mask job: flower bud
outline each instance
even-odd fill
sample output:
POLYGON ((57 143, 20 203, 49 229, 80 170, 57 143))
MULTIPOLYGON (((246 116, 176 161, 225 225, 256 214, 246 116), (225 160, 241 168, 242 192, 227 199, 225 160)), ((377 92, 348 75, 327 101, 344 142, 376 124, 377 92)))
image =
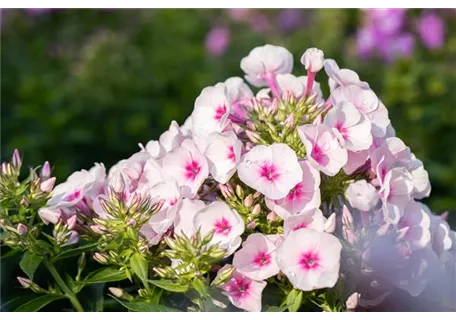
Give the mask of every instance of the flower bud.
POLYGON ((243 199, 241 198, 244 198, 244 192, 241 186, 240 185, 236 185, 236 194, 239 198, 243 199))
POLYGON ((310 48, 305 51, 301 58, 301 62, 305 67, 306 70, 311 73, 315 73, 319 71, 323 68, 324 58, 324 52, 316 48, 310 48))
POLYGON ((79 240, 79 234, 75 231, 71 231, 66 234, 64 239, 66 240, 62 247, 74 244, 78 242, 79 240))
POLYGON ((11 164, 12 164, 13 168, 17 170, 21 168, 22 164, 22 160, 20 156, 19 152, 16 148, 13 153, 11 164))
POLYGON ((40 186, 40 190, 44 192, 51 192, 55 184, 56 179, 57 178, 53 177, 41 182, 40 186))
POLYGON ((353 294, 349 296, 346 302, 346 306, 347 310, 351 311, 355 310, 358 304, 359 298, 360 298, 360 294, 356 292, 353 293, 353 294))
POLYGON ((261 139, 260 135, 258 133, 248 130, 245 131, 245 132, 248 138, 254 143, 259 143, 261 139))
POLYGON ((217 286, 223 285, 225 283, 230 280, 235 269, 233 266, 231 266, 222 271, 212 283, 212 285, 217 286))
POLYGON ((102 264, 106 264, 108 262, 108 258, 105 254, 99 253, 98 252, 94 254, 93 258, 98 262, 102 264))
POLYGON ((41 169, 40 176, 42 180, 46 180, 50 178, 51 174, 51 170, 50 165, 48 161, 47 162, 46 160, 41 169))
POLYGON ((253 209, 251 213, 252 216, 256 216, 261 212, 261 208, 260 204, 256 204, 253 209))
POLYGON ((1 170, 2 174, 7 175, 8 175, 9 170, 8 165, 9 167, 9 164, 5 162, 3 162, 1 166, 1 170))
POLYGON ((72 230, 73 229, 76 227, 78 220, 77 221, 77 216, 75 215, 71 216, 67 221, 67 223, 68 229, 72 230))
POLYGON ((250 208, 252 206, 253 202, 253 197, 251 194, 247 196, 244 200, 244 205, 246 208, 250 208))
POLYGON ((267 216, 267 220, 271 223, 274 222, 277 218, 278 217, 276 213, 272 211, 270 212, 269 212, 267 216))
POLYGON ((17 227, 17 233, 21 236, 25 235, 27 233, 28 229, 24 224, 20 223, 19 223, 17 227))
POLYGON ((235 197, 233 187, 232 189, 231 185, 220 185, 219 187, 222 194, 226 199, 233 199, 235 197))
POLYGON ((256 228, 256 224, 255 221, 250 221, 247 225, 247 229, 252 230, 254 230, 256 228))
POLYGON ((43 221, 46 224, 50 223, 55 224, 58 222, 61 216, 61 213, 59 209, 44 208, 40 208, 38 212, 40 217, 43 221))
POLYGON ((18 282, 20 283, 22 287, 27 289, 30 288, 33 283, 30 279, 25 278, 21 277, 17 277, 18 282))
POLYGON ((124 290, 120 288, 113 287, 109 287, 109 290, 115 297, 120 298, 124 295, 124 290))

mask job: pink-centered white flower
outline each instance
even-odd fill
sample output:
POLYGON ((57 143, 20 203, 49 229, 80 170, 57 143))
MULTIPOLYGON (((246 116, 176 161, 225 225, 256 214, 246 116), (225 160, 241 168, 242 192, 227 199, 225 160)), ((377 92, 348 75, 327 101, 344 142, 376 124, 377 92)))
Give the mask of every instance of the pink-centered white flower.
POLYGON ((278 274, 279 270, 275 260, 276 254, 276 246, 273 240, 270 236, 259 233, 255 233, 248 236, 241 249, 234 253, 233 264, 237 271, 250 278, 257 281, 264 280, 278 274))
POLYGON ((75 172, 68 177, 67 181, 56 186, 52 192, 52 196, 47 203, 48 206, 60 206, 69 207, 75 205, 86 197, 92 199, 102 192, 106 175, 106 170, 103 164, 97 164, 88 171, 84 170, 75 172))
POLYGON ((377 191, 373 185, 369 183, 365 180, 358 180, 358 181, 351 183, 348 187, 346 191, 346 196, 349 202, 352 207, 362 211, 368 211, 374 208, 377 204, 379 200, 379 195, 378 197, 377 191))
POLYGON ((168 130, 161 134, 160 138, 159 139, 160 145, 164 148, 166 152, 170 152, 171 151, 180 145, 185 138, 179 126, 176 121, 172 121, 168 130))
POLYGON ((211 244, 218 244, 219 248, 226 249, 226 256, 231 255, 241 244, 242 240, 240 236, 244 233, 245 226, 241 216, 234 210, 229 207, 226 203, 218 201, 214 201, 198 212, 194 217, 193 221, 195 230, 201 230, 202 236, 214 231, 214 235, 210 243, 211 244))
POLYGON ((287 217, 284 222, 284 236, 288 236, 291 232, 305 228, 309 228, 316 231, 321 232, 325 231, 325 224, 326 220, 322 213, 320 209, 315 208, 310 210, 305 211, 298 214, 287 217))
POLYGON ((273 200, 266 198, 266 204, 269 209, 273 211, 283 219, 287 218, 290 215, 296 214, 300 212, 319 207, 321 202, 319 186, 320 186, 320 175, 318 171, 310 165, 308 161, 304 160, 299 162, 302 170, 302 177, 300 182, 294 186, 286 196, 277 200, 273 200))
POLYGON ((423 205, 413 200, 411 200, 407 205, 404 210, 404 214, 399 221, 398 226, 398 230, 404 234, 403 237, 409 244, 412 250, 419 248, 423 248, 429 244, 431 240, 430 225, 431 227, 431 220, 423 205))
POLYGON ((293 56, 288 50, 282 47, 267 44, 263 46, 257 47, 250 51, 249 55, 241 60, 241 69, 245 72, 247 81, 257 87, 268 85, 273 77, 278 74, 286 74, 291 72, 293 67, 293 56))
POLYGON ((269 146, 260 145, 256 146, 244 155, 241 162, 238 166, 238 175, 241 181, 273 200, 284 198, 301 180, 302 176, 302 170, 295 152, 286 144, 275 143, 269 146))
POLYGON ((194 110, 191 116, 193 135, 205 137, 214 132, 222 132, 228 124, 228 118, 231 108, 231 103, 229 100, 226 86, 222 83, 218 83, 217 85, 205 88, 198 97, 195 102, 194 110))
POLYGON ((235 173, 237 165, 241 159, 242 143, 233 132, 228 132, 224 133, 213 133, 208 138, 208 144, 203 154, 206 156, 209 166, 209 172, 216 181, 223 184, 227 183, 234 173, 235 173))
MULTIPOLYGON (((235 270, 232 275, 231 279, 226 283, 220 286, 219 287, 224 295, 227 296, 231 303, 238 308, 242 309, 249 312, 260 312, 262 307, 262 293, 267 284, 265 281, 255 281, 235 270)), ((227 264, 219 270, 217 276, 218 276, 227 269, 231 267, 229 264, 227 264)))
POLYGON ((341 86, 355 85, 364 88, 369 88, 368 83, 360 81, 360 79, 357 73, 349 69, 340 69, 336 62, 331 59, 324 59, 324 68, 329 78, 329 85, 331 92, 335 89, 341 86))
POLYGON ((343 101, 337 104, 329 110, 324 119, 324 123, 327 127, 332 129, 332 132, 336 135, 343 146, 348 150, 355 151, 367 150, 372 145, 371 124, 370 120, 368 120, 364 113, 359 111, 352 103, 343 101))
POLYGON ((351 151, 347 151, 347 162, 345 166, 343 167, 343 171, 348 175, 352 174, 354 172, 365 164, 369 158, 369 150, 364 150, 355 152, 351 151))
POLYGON ((163 158, 162 163, 164 175, 173 177, 181 189, 182 196, 191 198, 195 196, 198 190, 204 181, 208 176, 209 170, 207 162, 205 157, 198 149, 192 140, 187 139, 182 142, 181 146, 175 149, 169 153, 163 158))
MULTIPOLYGON (((276 76, 276 81, 278 89, 281 95, 286 98, 291 95, 298 99, 302 97, 306 91, 307 87, 307 76, 303 76, 297 77, 291 74, 280 74, 276 76)), ((316 99, 317 103, 323 103, 323 97, 320 84, 314 80, 309 94, 316 94, 316 99)))
POLYGON ((311 291, 317 289, 333 287, 336 283, 339 276, 341 245, 338 239, 334 236, 324 232, 319 232, 306 227, 295 231, 289 234, 278 248, 277 253, 277 263, 280 269, 288 278, 295 288, 305 291, 311 291))
POLYGON ((174 233, 179 235, 184 234, 190 237, 195 234, 196 231, 194 225, 193 221, 196 214, 205 207, 204 202, 199 200, 183 199, 180 204, 177 213, 176 217, 174 221, 174 233))
POLYGON ((321 171, 327 175, 332 176, 338 173, 343 166, 347 163, 347 150, 341 146, 338 140, 326 126, 322 124, 317 125, 305 125, 298 127, 297 131, 306 149, 307 157, 309 161, 317 170, 321 171))
POLYGON ((227 89, 227 93, 230 103, 231 101, 232 108, 231 112, 242 118, 247 118, 247 114, 245 109, 245 105, 254 97, 253 93, 246 83, 245 83, 243 79, 239 77, 232 77, 227 79, 224 83, 227 89))

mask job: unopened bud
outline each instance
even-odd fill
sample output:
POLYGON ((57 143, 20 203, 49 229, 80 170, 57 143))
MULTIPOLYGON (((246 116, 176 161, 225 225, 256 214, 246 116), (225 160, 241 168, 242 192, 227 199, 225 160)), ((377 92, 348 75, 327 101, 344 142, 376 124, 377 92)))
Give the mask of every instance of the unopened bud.
POLYGON ((245 198, 244 197, 244 192, 241 186, 240 185, 236 185, 236 195, 241 199, 245 198))
POLYGON ((207 244, 212 240, 214 235, 214 231, 212 231, 203 238, 201 243, 203 246, 207 244))
POLYGON ((359 297, 360 299, 360 294, 356 292, 353 293, 353 294, 349 296, 346 302, 346 306, 347 310, 351 311, 355 310, 358 305, 359 297))
POLYGON ((48 161, 47 162, 46 160, 41 169, 40 176, 42 180, 46 180, 50 178, 51 174, 51 169, 50 165, 48 161))
POLYGON ((59 209, 41 208, 38 212, 40 217, 43 221, 46 224, 50 223, 55 224, 58 222, 61 216, 61 213, 59 209))
POLYGON ((57 178, 53 177, 41 182, 40 186, 40 190, 44 192, 51 192, 55 184, 56 179, 57 178))
POLYGON ((67 225, 68 229, 72 230, 73 229, 76 227, 78 220, 77 221, 77 216, 75 215, 71 216, 67 221, 67 225))
POLYGON ((259 134, 255 132, 248 130, 245 131, 246 134, 249 139, 250 140, 254 143, 259 143, 261 140, 261 138, 259 134))
POLYGON ((109 287, 109 290, 115 297, 120 298, 124 295, 124 290, 120 288, 113 287, 109 287))
POLYGON ((98 262, 102 264, 106 264, 108 262, 108 258, 105 254, 99 253, 98 252, 94 254, 93 258, 98 262))
POLYGON ((293 113, 288 115, 284 122, 284 126, 287 128, 291 128, 295 126, 296 124, 295 118, 293 113))
POLYGON ((230 185, 220 185, 219 187, 222 194, 226 199, 233 199, 235 197, 233 189, 230 185))
POLYGON ((272 211, 270 212, 269 212, 267 216, 267 220, 270 222, 274 222, 277 218, 278 217, 276 213, 272 211))
POLYGON ((20 223, 19 223, 17 227, 17 233, 21 236, 25 235, 27 233, 28 229, 24 224, 20 223))
POLYGON ((7 175, 8 175, 8 166, 9 164, 5 162, 3 162, 1 166, 1 170, 2 174, 7 175))
POLYGON ((256 227, 256 223, 254 221, 250 221, 247 225, 247 229, 252 230, 254 230, 256 227))
POLYGON ((16 148, 13 153, 11 164, 12 164, 13 168, 17 170, 21 168, 22 164, 22 160, 18 150, 16 148))
POLYGON ((235 269, 233 266, 231 266, 222 271, 220 273, 217 277, 213 282, 212 285, 217 286, 223 285, 225 283, 230 280, 235 269))
POLYGON ((253 197, 251 194, 247 196, 244 200, 244 205, 246 208, 250 208, 252 206, 253 202, 253 197))
POLYGON ((261 212, 261 208, 260 204, 256 204, 253 209, 251 213, 252 216, 256 216, 257 215, 261 212))
POLYGON ((25 278, 21 277, 17 277, 18 282, 20 283, 22 287, 27 289, 30 288, 33 283, 30 279, 25 278))
POLYGON ((307 71, 311 73, 315 73, 319 71, 323 68, 324 60, 324 52, 316 48, 308 48, 304 53, 301 58, 301 62, 304 66, 307 71))
POLYGON ((214 251, 209 255, 209 256, 214 259, 218 260, 222 259, 225 255, 226 254, 226 250, 222 249, 218 249, 214 251))

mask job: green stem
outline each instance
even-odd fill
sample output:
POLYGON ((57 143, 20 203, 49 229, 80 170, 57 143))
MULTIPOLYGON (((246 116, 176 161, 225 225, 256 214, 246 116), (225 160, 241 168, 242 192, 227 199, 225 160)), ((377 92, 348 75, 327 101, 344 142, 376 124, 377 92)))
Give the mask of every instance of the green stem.
POLYGON ((61 289, 63 291, 74 307, 78 312, 84 312, 84 310, 78 299, 74 293, 67 285, 61 277, 55 267, 51 262, 45 260, 45 264, 47 268, 61 289))

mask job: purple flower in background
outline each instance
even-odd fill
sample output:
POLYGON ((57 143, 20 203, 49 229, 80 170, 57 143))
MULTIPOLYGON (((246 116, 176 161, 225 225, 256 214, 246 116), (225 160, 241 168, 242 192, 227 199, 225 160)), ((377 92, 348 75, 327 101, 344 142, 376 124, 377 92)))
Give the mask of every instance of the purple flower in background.
POLYGON ((384 35, 391 35, 396 33, 400 31, 404 23, 406 11, 406 9, 366 9, 367 17, 370 22, 369 24, 374 24, 379 32, 384 35))
POLYGON ((376 46, 376 39, 374 30, 370 27, 363 27, 358 30, 356 36, 356 43, 359 54, 363 57, 367 57, 371 55, 374 50, 376 46))
POLYGON ((255 13, 257 14, 253 15, 249 21, 250 25, 254 31, 260 33, 265 31, 271 27, 271 25, 269 21, 267 16, 261 13, 255 13))
POLYGON ((227 27, 219 26, 214 26, 209 32, 206 37, 205 44, 206 50, 211 54, 215 56, 219 56, 224 53, 229 45, 230 41, 230 31, 227 27))
POLYGON ((415 45, 415 39, 412 34, 408 33, 404 33, 404 34, 399 35, 393 39, 392 38, 390 54, 391 54, 391 59, 393 59, 397 57, 410 57, 413 53, 415 45))
POLYGON ((40 15, 48 12, 52 10, 53 9, 47 8, 26 8, 24 9, 28 14, 33 15, 40 15))
POLYGON ((288 32, 292 31, 298 27, 299 27, 300 23, 302 19, 301 11, 298 9, 282 9, 279 14, 278 18, 280 27, 281 27, 283 31, 288 32))
POLYGON ((249 9, 245 8, 228 8, 230 9, 226 9, 228 15, 232 20, 237 21, 246 21, 249 13, 249 9))
POLYGON ((425 13, 419 18, 417 28, 422 41, 425 47, 432 49, 437 49, 443 46, 444 42, 445 25, 440 17, 435 14, 431 13, 425 13))

